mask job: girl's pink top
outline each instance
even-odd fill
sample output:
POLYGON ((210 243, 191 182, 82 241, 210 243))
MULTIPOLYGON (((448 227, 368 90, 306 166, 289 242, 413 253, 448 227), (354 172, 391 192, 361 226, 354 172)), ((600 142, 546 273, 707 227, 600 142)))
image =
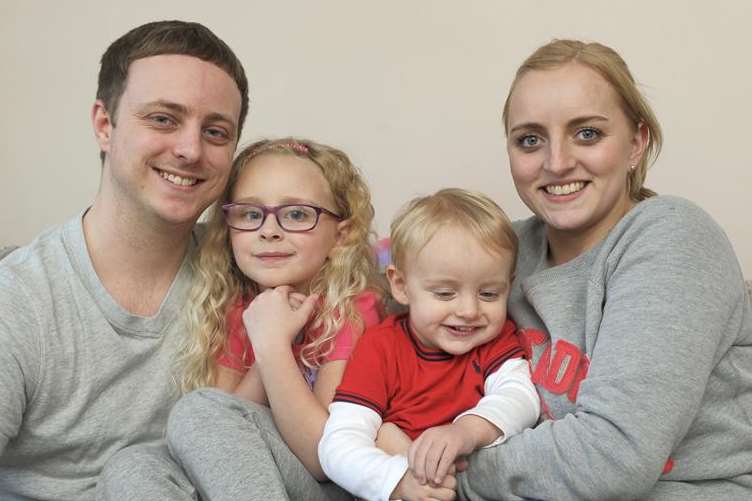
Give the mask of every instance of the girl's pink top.
MULTIPOLYGON (((250 302, 239 299, 229 308, 226 319, 226 326, 228 337, 225 351, 219 354, 217 360, 218 364, 245 373, 253 364, 255 360, 253 349, 242 320, 242 314, 250 302)), ((380 322, 380 301, 378 295, 372 292, 368 291, 360 294, 355 298, 355 306, 363 321, 362 329, 348 322, 344 323, 333 339, 334 349, 324 358, 323 363, 338 360, 346 360, 354 348, 359 336, 364 329, 380 322)), ((300 362, 301 348, 321 334, 321 328, 314 331, 306 331, 300 342, 293 344, 293 352, 296 359, 300 362)))

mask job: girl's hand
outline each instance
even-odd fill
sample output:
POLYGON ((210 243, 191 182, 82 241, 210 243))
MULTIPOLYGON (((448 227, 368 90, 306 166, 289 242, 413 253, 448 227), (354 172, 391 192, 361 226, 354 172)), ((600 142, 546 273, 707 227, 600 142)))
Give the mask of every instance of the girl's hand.
POLYGON ((267 350, 282 349, 289 350, 292 342, 308 321, 313 312, 318 298, 314 295, 307 296, 294 292, 290 286, 281 286, 276 288, 264 291, 255 298, 242 314, 243 321, 257 357, 267 350))

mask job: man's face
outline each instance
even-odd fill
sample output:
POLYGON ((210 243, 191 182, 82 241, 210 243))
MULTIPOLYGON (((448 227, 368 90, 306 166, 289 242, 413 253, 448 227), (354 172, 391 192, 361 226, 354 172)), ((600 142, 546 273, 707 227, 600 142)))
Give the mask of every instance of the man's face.
POLYGON ((231 77, 217 66, 194 57, 181 55, 160 55, 136 60, 130 65, 128 79, 114 118, 109 116, 100 100, 95 104, 93 115, 95 131, 101 148, 106 154, 100 191, 123 217, 133 217, 148 224, 193 224, 207 206, 219 197, 225 185, 236 145, 241 101, 240 91, 231 77))

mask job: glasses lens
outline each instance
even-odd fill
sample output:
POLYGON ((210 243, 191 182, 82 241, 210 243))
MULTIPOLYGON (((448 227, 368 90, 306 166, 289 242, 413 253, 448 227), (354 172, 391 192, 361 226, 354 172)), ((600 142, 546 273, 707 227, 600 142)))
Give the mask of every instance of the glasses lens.
POLYGON ((278 212, 279 221, 283 229, 291 231, 303 231, 312 229, 316 225, 317 219, 317 213, 314 208, 306 206, 295 205, 291 205, 280 208, 278 212))
POLYGON ((254 230, 259 228, 263 223, 264 217, 264 213, 262 209, 257 207, 245 205, 237 205, 230 208, 229 214, 229 224, 234 227, 245 230, 254 230))

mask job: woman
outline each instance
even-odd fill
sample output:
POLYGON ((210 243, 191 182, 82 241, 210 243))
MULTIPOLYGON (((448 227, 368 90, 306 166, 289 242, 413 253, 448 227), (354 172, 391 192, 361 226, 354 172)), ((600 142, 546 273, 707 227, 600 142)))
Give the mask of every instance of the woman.
POLYGON ((520 252, 509 308, 531 353, 533 377, 542 399, 543 420, 537 427, 474 455, 465 474, 460 475, 459 497, 470 499, 622 500, 627 499, 676 500, 752 499, 752 312, 736 257, 723 231, 697 206, 676 197, 658 196, 643 186, 648 164, 661 149, 661 129, 620 55, 600 44, 558 40, 539 48, 520 66, 503 110, 511 170, 519 195, 536 216, 517 224, 520 252))

